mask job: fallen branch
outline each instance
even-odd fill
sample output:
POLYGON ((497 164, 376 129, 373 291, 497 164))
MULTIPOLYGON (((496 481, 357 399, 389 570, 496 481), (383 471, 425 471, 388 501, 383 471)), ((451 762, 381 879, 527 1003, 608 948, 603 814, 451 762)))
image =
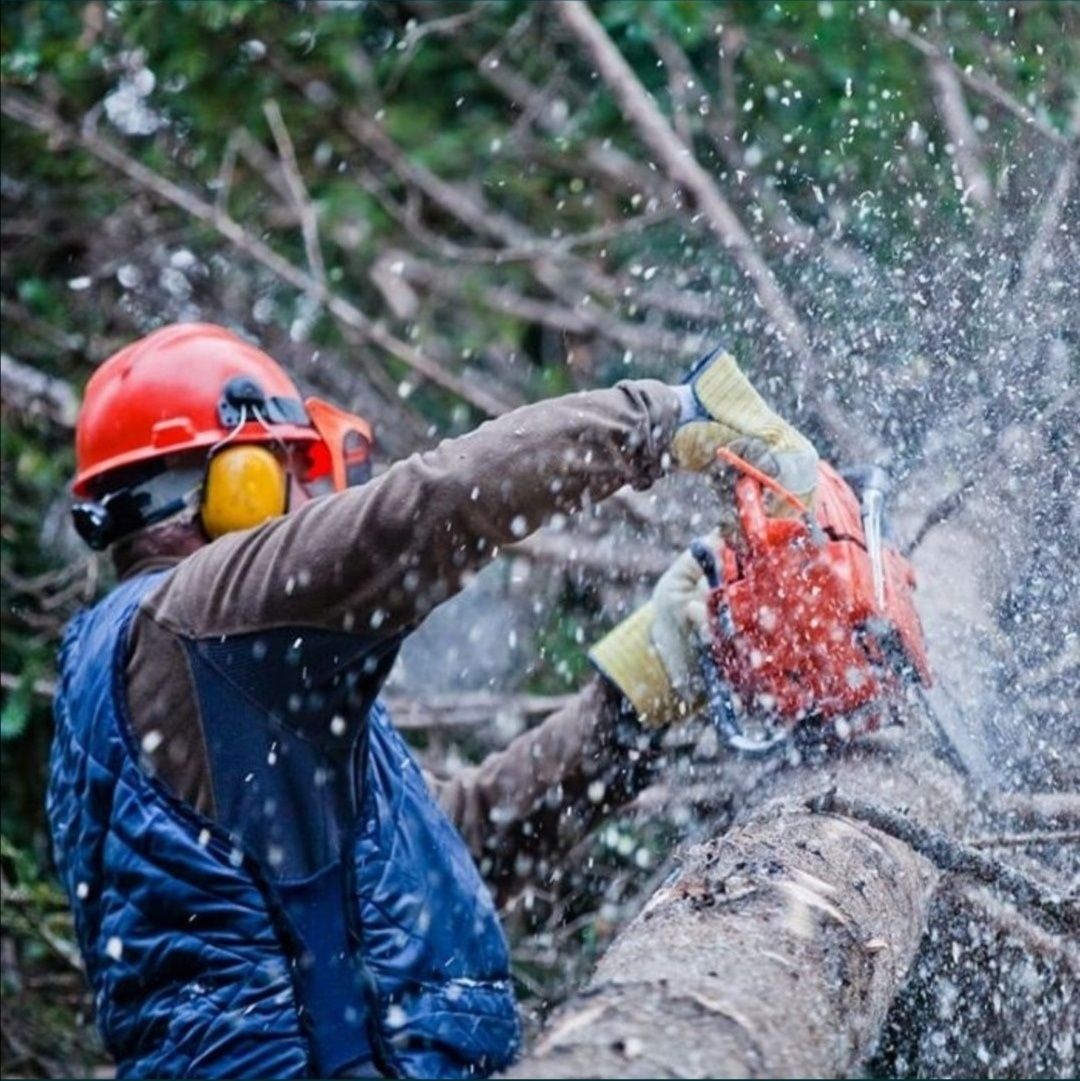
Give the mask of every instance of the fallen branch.
POLYGON ((78 396, 69 383, 48 375, 3 353, 0 353, 0 399, 5 405, 21 414, 29 416, 42 416, 59 427, 69 429, 74 427, 78 411, 78 396))
POLYGON ((1038 911, 1063 930, 1080 930, 1080 898, 1071 896, 1059 897, 1029 875, 919 824, 902 814, 869 802, 840 795, 834 789, 807 800, 807 807, 816 813, 834 814, 861 821, 904 842, 943 870, 967 875, 1003 890, 1018 904, 1038 911))
POLYGON ((507 714, 523 718, 546 716, 567 704, 575 695, 496 694, 489 692, 467 692, 447 694, 414 696, 391 694, 384 699, 392 713, 395 727, 406 730, 454 729, 471 728, 493 723, 499 717, 507 714))

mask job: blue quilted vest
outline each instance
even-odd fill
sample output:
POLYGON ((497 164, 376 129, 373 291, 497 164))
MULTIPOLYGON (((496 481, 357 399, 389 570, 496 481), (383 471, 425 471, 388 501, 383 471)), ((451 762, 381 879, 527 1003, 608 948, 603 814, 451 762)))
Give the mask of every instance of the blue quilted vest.
MULTIPOLYGON (((309 740, 290 739, 275 718, 297 707, 296 695, 274 707, 275 680, 245 681, 208 643, 191 643, 189 657, 208 730, 223 731, 229 754, 210 754, 223 777, 214 822, 182 802, 147 771, 125 712, 126 633, 141 597, 161 578, 155 574, 130 580, 72 622, 62 644, 48 808, 58 866, 74 910, 77 935, 95 995, 99 1027, 123 1077, 481 1076, 507 1066, 519 1049, 520 1029, 510 981, 507 948, 488 892, 460 837, 431 798, 419 768, 374 696, 393 656, 365 661, 363 648, 341 662, 355 707, 357 679, 364 680, 363 718, 346 781, 319 791, 321 749, 309 740), (234 824, 256 822, 249 833, 234 824), (292 833, 308 831, 301 845, 292 833)), ((310 694, 321 709, 341 679, 337 675, 310 694)))

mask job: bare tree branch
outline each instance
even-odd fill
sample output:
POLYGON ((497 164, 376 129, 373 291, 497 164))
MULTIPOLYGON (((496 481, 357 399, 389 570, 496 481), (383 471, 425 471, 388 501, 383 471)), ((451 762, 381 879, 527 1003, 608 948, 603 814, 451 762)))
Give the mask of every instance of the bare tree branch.
POLYGON ((629 546, 609 537, 593 538, 573 534, 542 531, 506 550, 506 555, 520 555, 537 562, 549 563, 570 570, 583 569, 616 580, 635 582, 654 579, 666 570, 674 554, 649 543, 629 546))
MULTIPOLYGON (((1001 465, 1002 459, 1006 452, 1001 443, 1002 431, 995 430, 982 440, 978 447, 975 464, 957 487, 931 507, 909 541, 902 549, 905 556, 910 557, 921 545, 929 533, 936 527, 955 515, 965 504, 969 496, 979 488, 989 474, 1001 465)), ((1075 393, 1067 392, 1061 398, 1032 417, 1025 418, 1038 431, 1042 430, 1050 420, 1071 406, 1075 400, 1075 393)))
POLYGON ((890 31, 898 38, 908 43, 928 58, 939 59, 952 67, 957 78, 971 89, 990 99, 1051 141, 1064 145, 1068 140, 1061 132, 1039 118, 988 75, 984 73, 969 71, 955 65, 933 43, 910 29, 910 24, 902 18, 890 18, 888 25, 890 31))
POLYGON ((1053 244, 1061 224, 1062 215, 1071 189, 1075 181, 1080 160, 1080 147, 1075 138, 1080 130, 1080 98, 1074 104, 1071 128, 1072 141, 1068 145, 1052 189, 1047 196, 1031 242, 1022 262, 1020 278, 1015 291, 1015 311, 1022 312, 1027 302, 1047 265, 1053 244))
POLYGON ((341 323, 398 359, 423 377, 451 392, 488 415, 495 415, 508 409, 508 403, 483 388, 467 384, 413 347, 398 339, 378 323, 371 320, 350 301, 329 289, 283 257, 229 216, 222 213, 210 203, 150 169, 92 130, 77 131, 49 109, 13 91, 4 90, 0 103, 0 108, 6 116, 54 138, 80 147, 121 173, 134 183, 212 227, 239 250, 256 260, 283 281, 315 297, 341 323))
POLYGON ((757 250, 749 234, 714 181, 672 129, 657 106, 586 4, 576 0, 555 0, 554 5, 563 21, 583 46, 645 144, 656 156, 670 177, 691 193, 724 247, 730 249, 736 262, 754 285, 764 311, 803 366, 809 369, 814 363, 809 337, 800 319, 781 290, 774 276, 757 250))
POLYGON ((954 159, 964 190, 964 194, 985 212, 993 211, 996 207, 994 188, 989 172, 983 159, 979 140, 964 98, 963 91, 956 67, 939 51, 927 58, 927 68, 934 88, 940 117, 954 149, 954 159))
POLYGON ((423 21, 411 19, 407 22, 404 37, 396 44, 401 54, 390 75, 385 88, 385 94, 393 94, 398 88, 406 70, 424 40, 430 36, 439 35, 452 36, 483 13, 483 5, 476 5, 464 11, 423 21))
MULTIPOLYGON (((473 294, 489 308, 571 334, 586 337, 598 332, 621 347, 646 353, 697 356, 709 345, 709 339, 700 335, 674 334, 619 320, 613 316, 597 317, 595 311, 590 318, 582 308, 568 308, 521 294, 508 286, 480 286, 473 294)), ((411 283, 426 287, 444 296, 460 298, 468 284, 455 269, 440 267, 414 257, 403 251, 388 253, 399 275, 411 283)))
MULTIPOLYGON (((797 217, 786 201, 776 194, 770 177, 761 177, 748 160, 744 145, 735 140, 735 121, 711 101, 686 54, 674 39, 657 25, 651 35, 652 43, 670 73, 678 72, 673 91, 687 94, 685 104, 687 113, 703 111, 691 109, 688 88, 699 87, 698 104, 706 106, 701 124, 717 151, 730 168, 746 175, 750 182, 748 188, 764 213, 776 238, 787 252, 795 248, 818 249, 830 267, 846 275, 860 273, 877 276, 877 266, 859 251, 841 242, 820 235, 817 230, 797 217)), ((738 51, 745 42, 747 36, 738 27, 724 27, 720 48, 725 100, 733 100, 736 92, 733 64, 738 51)))
POLYGON ((489 692, 460 692, 450 694, 411 696, 388 694, 385 700, 393 715, 395 727, 402 730, 461 729, 478 727, 494 722, 499 715, 510 714, 523 718, 542 717, 564 707, 575 695, 498 694, 489 692))
POLYGON ((325 289, 327 283, 326 272, 320 245, 316 211, 301 174, 297 160, 293 143, 279 105, 273 98, 263 102, 263 110, 274 138, 285 179, 287 183, 292 202, 299 216, 309 271, 316 281, 325 289))

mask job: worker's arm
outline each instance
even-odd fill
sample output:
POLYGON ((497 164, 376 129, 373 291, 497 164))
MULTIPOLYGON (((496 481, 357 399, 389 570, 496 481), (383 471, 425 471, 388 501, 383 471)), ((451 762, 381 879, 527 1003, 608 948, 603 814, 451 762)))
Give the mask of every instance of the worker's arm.
POLYGON ((500 547, 523 538, 557 513, 568 513, 605 498, 626 484, 644 488, 660 475, 681 408, 677 392, 658 381, 645 380, 621 383, 615 388, 571 395, 524 407, 481 426, 474 432, 401 461, 364 486, 318 500, 254 530, 224 537, 187 558, 143 606, 158 623, 175 633, 192 637, 238 634, 285 626, 309 627, 381 640, 408 629, 464 584, 468 576, 493 558, 500 547))
POLYGON ((415 625, 436 605, 460 589, 470 574, 491 560, 501 546, 523 539, 555 514, 572 512, 607 497, 625 484, 646 488, 671 463, 696 471, 714 468, 718 448, 744 440, 760 466, 777 475, 788 488, 810 499, 816 479, 816 455, 810 443, 766 406, 731 357, 718 351, 702 360, 679 389, 653 380, 626 381, 613 388, 570 395, 527 406, 486 423, 472 433, 407 458, 367 485, 319 500, 256 529, 224 537, 189 557, 144 606, 160 624, 181 635, 204 637, 296 625, 383 641, 415 625))
MULTIPOLYGON (((702 702, 698 684, 701 654, 710 636, 706 611, 708 588, 701 565, 690 548, 677 557, 655 585, 650 602, 604 638, 589 654, 600 671, 568 704, 500 752, 488 756, 480 766, 463 770, 450 780, 434 782, 438 798, 471 847, 474 856, 500 897, 513 893, 522 879, 544 882, 551 861, 584 836, 606 815, 620 808, 649 782, 659 759, 662 734, 667 727, 696 712, 702 702)), ((701 539, 708 549, 716 549, 717 534, 701 539)))
POLYGON ((641 727, 616 688, 601 677, 594 677, 571 701, 501 751, 488 756, 479 766, 466 768, 449 780, 434 779, 433 786, 439 802, 466 840, 473 855, 499 899, 512 895, 524 880, 543 884, 555 859, 649 783, 660 754, 660 732, 641 727))

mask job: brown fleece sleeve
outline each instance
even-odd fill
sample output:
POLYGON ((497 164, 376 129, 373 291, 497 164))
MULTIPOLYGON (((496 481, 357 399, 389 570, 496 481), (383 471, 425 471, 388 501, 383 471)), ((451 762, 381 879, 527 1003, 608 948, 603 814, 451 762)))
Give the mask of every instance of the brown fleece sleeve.
POLYGON ((464 584, 469 574, 495 557, 500 546, 522 539, 557 512, 571 512, 611 494, 626 483, 643 488, 657 478, 680 410, 676 392, 661 382, 644 380, 622 383, 613 388, 565 396, 525 407, 486 423, 472 433, 403 460, 365 486, 320 499, 256 529, 223 537, 187 558, 143 604, 154 619, 174 632, 196 637, 242 633, 275 627, 304 626, 380 637, 406 630, 464 584))
POLYGON ((650 782, 660 751, 660 732, 643 729, 624 705, 617 689, 597 675, 572 700, 533 729, 513 740, 504 750, 490 755, 478 766, 466 768, 449 780, 434 779, 432 787, 438 800, 464 838, 499 901, 513 895, 524 881, 544 882, 552 861, 593 829, 599 821, 631 799, 650 782))

